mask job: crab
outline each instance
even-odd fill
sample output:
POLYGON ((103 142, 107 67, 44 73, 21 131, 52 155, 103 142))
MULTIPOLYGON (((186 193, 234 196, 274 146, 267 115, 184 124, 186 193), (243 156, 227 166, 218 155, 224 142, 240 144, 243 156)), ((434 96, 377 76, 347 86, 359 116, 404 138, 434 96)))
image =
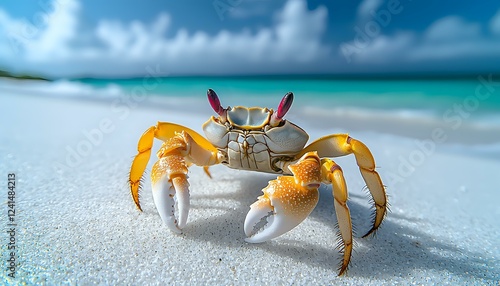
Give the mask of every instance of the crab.
POLYGON ((153 198, 161 219, 172 232, 179 233, 186 226, 190 204, 188 176, 188 168, 193 165, 201 166, 210 178, 208 167, 219 164, 235 169, 264 172, 280 175, 262 190, 263 194, 251 206, 244 223, 245 240, 250 243, 261 243, 277 237, 291 230, 305 220, 315 207, 319 198, 319 188, 321 184, 331 184, 339 233, 339 250, 343 256, 338 269, 339 276, 345 273, 350 261, 353 244, 353 236, 350 212, 347 204, 348 192, 342 170, 331 158, 353 154, 360 171, 372 198, 374 212, 370 229, 363 237, 373 234, 380 226, 387 212, 387 200, 384 186, 379 175, 375 169, 375 160, 366 145, 346 134, 334 134, 322 137, 305 147, 309 137, 304 130, 284 118, 293 103, 293 93, 289 92, 283 97, 276 110, 258 107, 249 108, 241 106, 222 108, 218 95, 210 88, 207 93, 209 102, 218 116, 213 116, 202 125, 206 138, 191 129, 174 123, 160 122, 145 131, 138 142, 138 152, 132 163, 129 178, 131 194, 137 208, 142 212, 139 196, 143 174, 149 162, 154 138, 162 140, 163 144, 157 153, 158 161, 153 165, 151 175, 153 198))

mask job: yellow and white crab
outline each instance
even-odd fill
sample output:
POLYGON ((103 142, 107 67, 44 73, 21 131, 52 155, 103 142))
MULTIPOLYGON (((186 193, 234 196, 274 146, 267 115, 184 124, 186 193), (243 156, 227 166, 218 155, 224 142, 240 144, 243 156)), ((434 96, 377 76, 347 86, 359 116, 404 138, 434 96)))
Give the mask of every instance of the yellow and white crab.
POLYGON ((323 137, 313 142, 304 148, 309 136, 304 130, 283 118, 291 106, 293 99, 293 93, 287 93, 281 101, 276 111, 266 108, 255 107, 249 108, 239 106, 223 108, 216 93, 210 88, 207 93, 210 104, 219 117, 212 116, 203 126, 206 139, 196 132, 186 127, 172 123, 160 122, 145 131, 138 142, 138 153, 132 163, 129 180, 133 200, 140 211, 139 194, 141 179, 148 163, 154 138, 160 139, 164 142, 157 154, 159 160, 154 164, 151 175, 154 202, 163 221, 173 231, 179 233, 186 224, 190 205, 189 196, 189 184, 187 180, 188 167, 192 165, 202 166, 209 177, 208 167, 217 164, 222 164, 231 168, 271 173, 283 175, 270 182, 256 202, 252 204, 245 220, 244 227, 247 242, 260 243, 277 237, 289 231, 298 225, 312 212, 318 201, 320 183, 333 185, 334 204, 341 238, 340 249, 343 254, 343 259, 339 268, 339 276, 344 273, 350 261, 353 243, 352 227, 350 213, 347 204, 348 195, 345 180, 341 168, 330 158, 354 154, 362 176, 372 196, 375 210, 372 227, 363 237, 373 233, 381 224, 386 214, 387 201, 384 186, 379 175, 375 170, 375 162, 369 149, 361 142, 345 134, 334 134, 323 137), (264 227, 258 229, 260 220, 267 220, 264 227))

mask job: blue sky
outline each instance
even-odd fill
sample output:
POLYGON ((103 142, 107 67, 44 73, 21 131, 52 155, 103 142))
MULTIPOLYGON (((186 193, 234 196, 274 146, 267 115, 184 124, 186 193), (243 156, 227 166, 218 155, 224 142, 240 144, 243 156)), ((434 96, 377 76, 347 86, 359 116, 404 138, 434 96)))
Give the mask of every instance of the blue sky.
POLYGON ((261 74, 280 73, 284 74, 331 73, 466 73, 500 72, 500 2, 496 0, 487 1, 375 0, 348 1, 292 0, 200 0, 169 1, 149 0, 142 1, 49 0, 9 0, 0 5, 0 69, 56 76, 139 76, 153 69, 167 75, 180 74, 210 75, 215 74, 261 74))

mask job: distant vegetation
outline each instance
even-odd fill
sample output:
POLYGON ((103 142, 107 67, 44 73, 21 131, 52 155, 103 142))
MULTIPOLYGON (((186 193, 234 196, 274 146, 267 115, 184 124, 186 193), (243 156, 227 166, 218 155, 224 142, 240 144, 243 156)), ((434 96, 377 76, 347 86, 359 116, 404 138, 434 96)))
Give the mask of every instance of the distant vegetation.
POLYGON ((0 77, 17 79, 24 80, 43 80, 48 81, 49 79, 38 76, 22 74, 13 74, 9 72, 2 70, 0 70, 0 77))

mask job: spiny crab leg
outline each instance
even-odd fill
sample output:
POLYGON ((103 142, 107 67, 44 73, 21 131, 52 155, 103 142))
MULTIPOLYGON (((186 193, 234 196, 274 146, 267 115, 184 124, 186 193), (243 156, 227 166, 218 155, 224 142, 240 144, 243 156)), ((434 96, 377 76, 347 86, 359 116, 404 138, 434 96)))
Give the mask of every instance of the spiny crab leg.
POLYGON ((348 196, 346 183, 341 167, 333 161, 329 159, 322 159, 322 170, 323 182, 327 184, 332 184, 335 211, 336 213, 339 230, 339 235, 340 239, 338 247, 343 254, 343 259, 339 269, 339 277, 346 271, 349 264, 353 246, 352 223, 349 209, 347 205, 348 196))
POLYGON ((330 158, 354 154, 358 167, 372 197, 375 209, 374 219, 373 217, 372 228, 363 236, 363 238, 375 232, 381 224, 387 212, 387 200, 385 188, 379 175, 375 169, 375 161, 370 151, 366 145, 360 141, 353 138, 346 134, 335 134, 320 138, 309 145, 302 151, 302 154, 312 151, 317 151, 319 156, 322 158, 330 158))
POLYGON ((259 197, 255 203, 251 205, 251 209, 246 217, 244 227, 245 233, 248 237, 246 241, 252 243, 260 243, 277 237, 291 230, 303 221, 312 211, 318 202, 319 196, 318 188, 321 182, 320 165, 319 157, 313 152, 304 155, 297 163, 289 166, 290 170, 294 176, 281 176, 274 180, 270 181, 267 187, 263 189, 263 195, 259 197), (259 223, 266 218, 268 222, 260 229, 258 229, 259 223))

